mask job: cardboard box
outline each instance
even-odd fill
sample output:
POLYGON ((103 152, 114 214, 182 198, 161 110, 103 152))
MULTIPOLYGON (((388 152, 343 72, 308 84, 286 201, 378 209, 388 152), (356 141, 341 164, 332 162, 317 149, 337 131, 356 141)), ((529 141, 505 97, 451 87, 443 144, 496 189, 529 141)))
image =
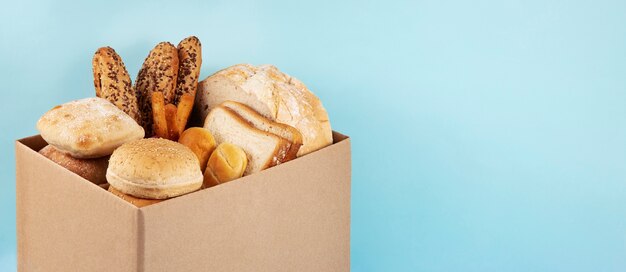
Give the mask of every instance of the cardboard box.
POLYGON ((346 271, 350 270, 350 201, 351 161, 350 138, 335 132, 333 145, 280 165, 234 181, 141 208, 137 208, 37 153, 47 143, 38 135, 16 141, 17 238, 18 271, 346 271))

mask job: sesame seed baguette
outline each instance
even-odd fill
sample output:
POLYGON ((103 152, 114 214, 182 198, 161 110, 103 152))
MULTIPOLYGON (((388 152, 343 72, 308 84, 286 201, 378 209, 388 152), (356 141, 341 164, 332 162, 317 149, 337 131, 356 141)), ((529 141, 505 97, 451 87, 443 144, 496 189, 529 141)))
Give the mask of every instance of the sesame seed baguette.
POLYGON ((179 134, 183 132, 187 124, 192 111, 195 98, 202 61, 201 50, 201 44, 198 38, 193 35, 182 40, 177 47, 178 51, 179 63, 178 77, 176 86, 175 97, 175 105, 177 105, 177 121, 179 134))
POLYGON ((183 94, 190 94, 195 97, 198 84, 198 80, 202 63, 201 44, 198 38, 193 35, 182 40, 177 46, 179 62, 178 79, 177 80, 174 103, 178 105, 180 98, 183 94))
POLYGON ((165 104, 173 103, 178 72, 179 62, 178 55, 178 51, 174 45, 168 42, 161 42, 154 47, 146 58, 138 74, 135 84, 135 89, 139 104, 139 108, 143 116, 143 120, 142 124, 146 132, 146 136, 149 137, 153 135, 152 122, 153 124, 151 101, 152 93, 157 92, 163 93, 164 101, 165 104))
POLYGON ((123 111, 140 124, 142 120, 137 98, 132 86, 130 77, 120 56, 116 53, 114 49, 110 47, 102 47, 96 51, 92 60, 92 65, 94 80, 94 85, 97 97, 103 98, 109 101, 123 111))

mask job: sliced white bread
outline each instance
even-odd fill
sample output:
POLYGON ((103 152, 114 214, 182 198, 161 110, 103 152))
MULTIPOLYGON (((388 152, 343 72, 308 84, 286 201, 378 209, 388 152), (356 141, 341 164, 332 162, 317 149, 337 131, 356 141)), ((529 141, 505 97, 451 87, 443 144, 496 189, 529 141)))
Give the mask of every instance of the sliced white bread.
POLYGON ((264 117, 251 108, 241 103, 230 101, 225 101, 220 105, 233 111, 250 123, 256 128, 279 136, 289 141, 290 142, 290 146, 284 158, 279 158, 280 162, 285 162, 296 158, 298 152, 302 144, 302 136, 296 128, 285 124, 274 122, 264 117))
POLYGON ((276 165, 280 163, 279 158, 284 158, 290 146, 290 142, 276 135, 256 128, 246 121, 233 111, 225 107, 218 106, 211 110, 205 119, 204 128, 208 129, 214 137, 217 145, 225 142, 230 143, 238 146, 244 150, 248 159, 248 164, 243 175, 248 175, 276 165))

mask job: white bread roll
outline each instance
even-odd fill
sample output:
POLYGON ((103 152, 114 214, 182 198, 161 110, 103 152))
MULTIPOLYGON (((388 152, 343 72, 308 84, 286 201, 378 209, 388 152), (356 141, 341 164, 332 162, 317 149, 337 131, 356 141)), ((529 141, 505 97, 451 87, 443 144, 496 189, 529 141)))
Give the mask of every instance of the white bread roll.
POLYGON ((36 124, 44 140, 61 151, 67 153, 76 158, 96 158, 110 155, 116 148, 129 141, 144 138, 144 130, 129 116, 106 99, 94 97, 72 101, 55 107, 43 115, 36 124))
POLYGON ((129 142, 116 149, 110 158, 106 176, 108 183, 116 189, 125 194, 147 199, 165 199, 185 194, 199 189, 203 181, 203 174, 200 169, 197 157, 190 149, 179 143, 164 139, 150 138, 129 142))
POLYGON ((219 145, 210 155, 204 175, 204 187, 207 188, 214 186, 242 177, 246 168, 248 163, 246 153, 239 147, 230 143, 224 142, 219 145))
POLYGON ((247 64, 239 64, 217 72, 199 83, 196 99, 195 113, 198 120, 203 121, 211 110, 223 102, 229 100, 245 104, 271 120, 289 125, 299 130, 302 135, 303 144, 296 155, 300 156, 306 154, 326 146, 332 143, 332 132, 327 113, 319 99, 300 81, 281 72, 276 67, 269 65, 255 66, 247 64))

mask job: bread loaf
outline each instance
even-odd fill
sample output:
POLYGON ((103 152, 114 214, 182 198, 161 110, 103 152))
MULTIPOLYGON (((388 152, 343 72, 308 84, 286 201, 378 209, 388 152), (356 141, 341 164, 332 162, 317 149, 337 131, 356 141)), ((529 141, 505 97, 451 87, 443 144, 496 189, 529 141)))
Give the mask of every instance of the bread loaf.
POLYGON ((106 183, 106 172, 109 156, 93 159, 78 159, 58 150, 51 145, 47 145, 39 151, 39 153, 56 163, 74 173, 90 181, 95 184, 102 184, 106 183))
POLYGON ((110 155, 116 148, 129 141, 144 138, 144 130, 129 116, 105 99, 94 97, 69 102, 55 107, 43 115, 37 123, 37 128, 40 132, 43 139, 51 145, 63 152, 67 153, 76 158, 96 158, 110 155))
POLYGON ((191 94, 195 96, 198 84, 198 80, 202 63, 201 44, 198 38, 193 35, 182 40, 177 46, 179 63, 178 74, 174 101, 176 105, 178 105, 180 98, 183 94, 191 94))
POLYGON ((178 73, 179 62, 177 49, 170 42, 161 42, 151 51, 145 60, 138 74, 135 84, 135 89, 140 111, 143 118, 142 123, 148 137, 153 136, 152 123, 152 107, 151 102, 153 92, 162 92, 164 97, 164 104, 173 103, 175 96, 175 90, 178 73))
POLYGON ((120 56, 110 47, 103 47, 98 49, 94 55, 92 62, 93 73, 96 96, 106 99, 112 103, 123 111, 140 124, 141 120, 136 94, 133 90, 130 77, 120 56))
POLYGON ((267 132, 272 133, 289 141, 289 147, 284 157, 278 159, 281 162, 285 162, 296 158, 298 152, 302 144, 302 137, 298 130, 288 125, 283 124, 271 121, 261 115, 246 105, 232 101, 226 101, 220 105, 233 111, 256 128, 267 132))
POLYGON ((332 143, 332 132, 326 111, 317 97, 300 81, 281 72, 275 67, 270 65, 254 66, 246 64, 239 64, 217 72, 200 82, 196 96, 195 119, 204 120, 210 111, 218 105, 229 100, 239 102, 248 106, 267 118, 274 121, 295 127, 302 134, 303 144, 298 152, 298 156, 317 150, 332 143))

